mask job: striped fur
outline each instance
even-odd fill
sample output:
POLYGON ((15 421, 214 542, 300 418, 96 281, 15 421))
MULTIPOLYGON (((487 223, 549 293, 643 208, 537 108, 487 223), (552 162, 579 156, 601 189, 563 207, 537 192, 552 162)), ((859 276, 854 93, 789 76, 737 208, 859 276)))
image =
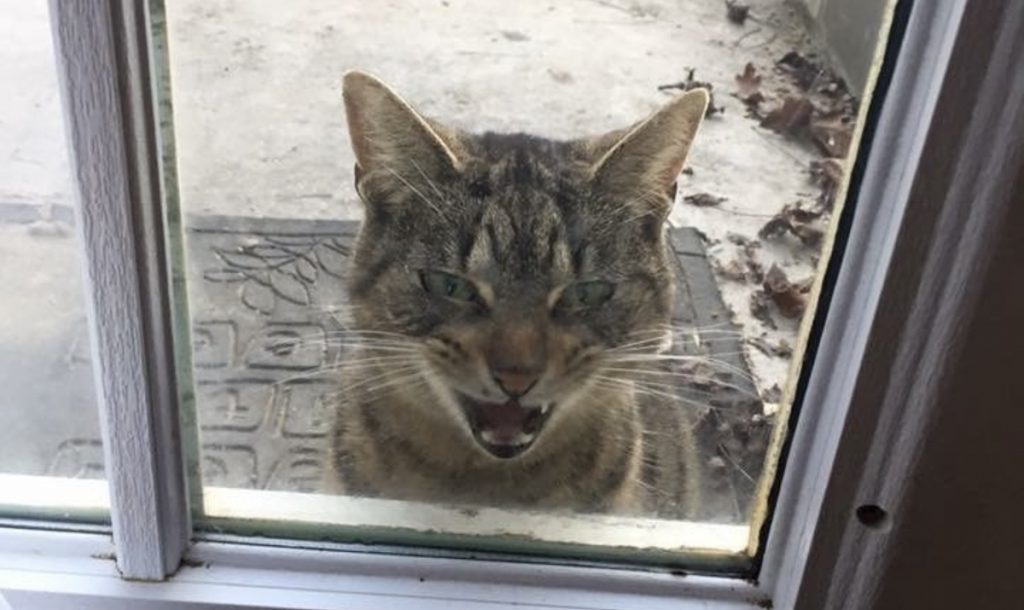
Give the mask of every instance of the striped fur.
POLYGON ((679 172, 708 100, 702 91, 684 95, 636 126, 598 138, 561 142, 520 134, 466 134, 421 117, 381 82, 362 73, 349 73, 345 80, 345 101, 356 160, 356 188, 366 208, 348 279, 357 344, 350 357, 359 364, 345 369, 334 427, 329 485, 347 493, 436 501, 592 511, 693 513, 698 506, 695 450, 684 409, 639 399, 630 383, 601 383, 602 373, 615 349, 656 334, 669 322, 674 288, 664 229, 679 172), (554 405, 549 418, 531 448, 513 459, 499 459, 481 449, 471 433, 458 396, 493 402, 504 398, 492 375, 496 367, 538 371, 539 378, 522 400, 554 405), (469 280, 478 292, 474 303, 458 302, 428 293, 420 281, 423 270, 441 270, 469 280), (564 308, 563 292, 581 280, 609 282, 615 290, 607 302, 584 310, 564 308))

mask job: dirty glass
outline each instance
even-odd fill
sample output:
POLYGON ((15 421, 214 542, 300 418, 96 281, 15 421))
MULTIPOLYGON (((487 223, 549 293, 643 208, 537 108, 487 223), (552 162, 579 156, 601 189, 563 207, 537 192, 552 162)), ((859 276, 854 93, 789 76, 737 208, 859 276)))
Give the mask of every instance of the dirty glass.
POLYGON ((98 416, 93 388, 89 337, 87 330, 80 247, 74 225, 70 176, 47 4, 44 0, 25 1, 0 6, 0 80, 6 84, 0 104, 0 280, 0 408, 0 511, 39 515, 42 510, 86 505, 103 496, 105 484, 94 481, 104 476, 98 416))
POLYGON ((890 3, 848 0, 481 2, 304 2, 169 0, 151 3, 167 151, 171 154, 168 209, 180 216, 190 335, 193 445, 199 528, 609 557, 626 547, 631 560, 742 563, 755 551, 825 266, 890 17, 890 3), (595 363, 577 378, 558 368, 583 351, 595 363), (545 139, 469 136, 485 132, 528 133, 545 139), (682 144, 704 116, 687 152, 682 144))

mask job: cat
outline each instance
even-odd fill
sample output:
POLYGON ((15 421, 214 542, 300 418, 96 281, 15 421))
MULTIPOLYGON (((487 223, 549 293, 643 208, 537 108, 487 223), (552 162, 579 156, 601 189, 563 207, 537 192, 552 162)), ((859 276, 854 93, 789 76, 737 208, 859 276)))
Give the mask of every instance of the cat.
POLYGON ((699 465, 687 410, 656 392, 641 392, 643 370, 665 346, 674 290, 672 261, 665 231, 679 176, 709 101, 703 89, 683 93, 634 126, 592 138, 560 142, 522 134, 469 134, 422 116, 385 84, 364 72, 349 72, 343 78, 343 98, 355 160, 355 188, 365 208, 347 279, 353 328, 345 337, 351 356, 342 366, 339 398, 333 422, 326 486, 338 493, 449 503, 629 514, 671 513, 688 518, 699 512, 699 465))

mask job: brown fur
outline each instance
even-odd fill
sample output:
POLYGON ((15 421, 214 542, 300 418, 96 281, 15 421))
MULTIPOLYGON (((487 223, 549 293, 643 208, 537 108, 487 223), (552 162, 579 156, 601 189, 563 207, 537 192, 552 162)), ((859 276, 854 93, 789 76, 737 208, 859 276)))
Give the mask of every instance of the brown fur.
POLYGON ((616 355, 638 341, 655 353, 660 329, 670 321, 674 277, 663 233, 677 178, 708 101, 704 91, 686 93, 634 127, 593 139, 559 142, 517 134, 468 135, 423 118, 381 82, 363 73, 345 76, 344 97, 356 160, 356 187, 366 208, 349 279, 354 323, 351 364, 345 368, 335 423, 328 481, 339 492, 432 501, 628 512, 673 510, 685 516, 697 510, 697 461, 684 408, 635 389, 643 374, 612 373, 616 355), (500 459, 481 448, 461 407, 465 400, 502 403, 512 387, 527 389, 522 404, 554 405, 530 448, 510 459, 500 459), (422 275, 436 270, 462 279, 471 298, 439 297, 428 290, 422 275), (610 288, 594 301, 573 301, 583 282, 610 288))

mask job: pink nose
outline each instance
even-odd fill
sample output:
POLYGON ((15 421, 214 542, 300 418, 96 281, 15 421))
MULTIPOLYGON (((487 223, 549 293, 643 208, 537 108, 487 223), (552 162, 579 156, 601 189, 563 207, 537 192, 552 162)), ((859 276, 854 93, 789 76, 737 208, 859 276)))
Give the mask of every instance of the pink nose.
POLYGON ((508 371, 493 371, 492 373, 495 380, 504 392, 512 398, 517 398, 527 393, 534 385, 538 378, 537 374, 530 372, 508 371))

